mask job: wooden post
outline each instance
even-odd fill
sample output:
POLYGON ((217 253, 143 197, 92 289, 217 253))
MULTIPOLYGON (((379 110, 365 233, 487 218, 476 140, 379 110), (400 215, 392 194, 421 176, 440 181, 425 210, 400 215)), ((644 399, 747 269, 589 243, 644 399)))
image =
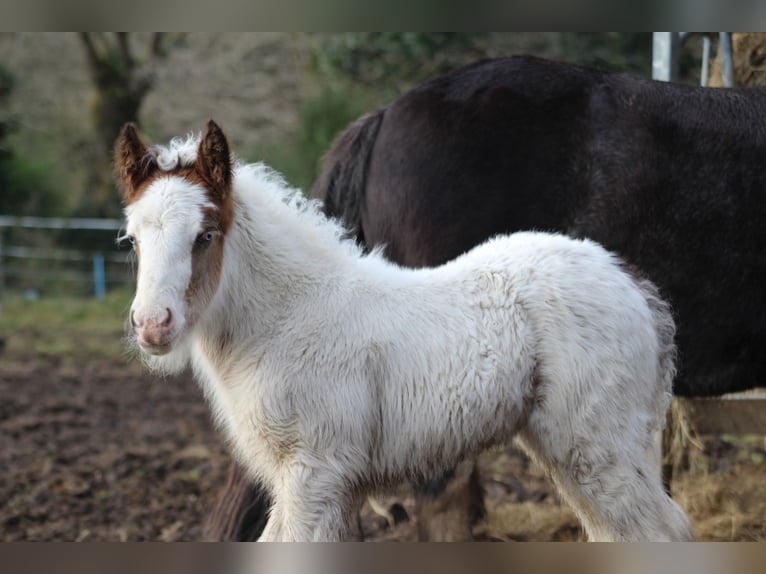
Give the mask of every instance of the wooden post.
POLYGON ((753 390, 710 398, 685 398, 681 399, 686 404, 691 424, 695 431, 701 434, 766 434, 766 389, 754 389, 753 390))

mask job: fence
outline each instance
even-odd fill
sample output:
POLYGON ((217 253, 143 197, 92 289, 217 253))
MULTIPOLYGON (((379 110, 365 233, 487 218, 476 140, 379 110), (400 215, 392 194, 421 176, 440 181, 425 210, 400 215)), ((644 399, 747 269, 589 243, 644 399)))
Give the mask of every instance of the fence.
POLYGON ((123 222, 117 219, 59 218, 0 216, 0 294, 8 287, 16 287, 34 293, 39 291, 43 285, 78 284, 92 284, 92 294, 99 298, 104 296, 109 284, 131 283, 133 279, 127 264, 131 258, 128 252, 118 250, 115 241, 117 233, 123 226, 123 222), (52 247, 48 245, 40 245, 39 237, 36 245, 29 245, 32 239, 29 234, 48 233, 48 243, 53 239, 61 239, 61 235, 69 235, 62 243, 76 243, 69 231, 75 232, 88 242, 88 247, 52 247), (12 234, 11 230, 28 232, 12 234), (12 241, 7 241, 6 236, 12 236, 12 241))

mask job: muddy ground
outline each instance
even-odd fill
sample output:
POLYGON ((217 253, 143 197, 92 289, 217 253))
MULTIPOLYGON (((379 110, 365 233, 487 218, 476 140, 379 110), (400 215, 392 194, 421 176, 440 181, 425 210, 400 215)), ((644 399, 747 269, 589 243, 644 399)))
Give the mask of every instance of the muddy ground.
MULTIPOLYGON (((221 435, 214 428, 199 389, 189 376, 162 380, 145 373, 136 362, 103 359, 72 364, 53 358, 18 359, 0 356, 0 541, 192 541, 200 539, 202 523, 224 481, 228 460, 221 435)), ((691 515, 701 540, 766 540, 766 454, 763 437, 703 437, 704 452, 694 449, 689 470, 678 475, 673 485, 678 499, 691 515)), ((487 519, 476 526, 474 533, 479 540, 580 540, 584 537, 572 513, 560 502, 541 472, 514 448, 486 453, 481 458, 482 480, 489 510, 487 519)), ((392 527, 366 504, 362 511, 362 525, 368 540, 416 540, 411 491, 406 487, 378 500, 384 508, 400 502, 407 516, 392 527)))

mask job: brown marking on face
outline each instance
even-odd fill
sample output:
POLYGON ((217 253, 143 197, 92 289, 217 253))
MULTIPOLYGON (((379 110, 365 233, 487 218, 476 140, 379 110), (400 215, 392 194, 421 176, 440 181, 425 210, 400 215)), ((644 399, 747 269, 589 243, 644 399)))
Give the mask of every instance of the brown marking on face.
POLYGON ((233 220, 233 202, 231 196, 232 170, 231 156, 227 139, 218 125, 210 120, 200 141, 194 166, 180 169, 174 174, 204 188, 208 198, 215 207, 202 207, 202 233, 213 230, 214 238, 207 244, 194 244, 192 255, 192 277, 186 293, 187 300, 195 311, 201 313, 212 299, 219 285, 223 264, 223 254, 224 240, 233 220))
POLYGON ((201 297, 205 301, 209 302, 216 291, 220 278, 223 265, 224 227, 229 224, 222 222, 222 215, 219 209, 215 207, 202 207, 202 234, 213 232, 213 239, 208 243, 199 244, 195 243, 192 253, 192 277, 186 294, 189 299, 201 297))
MULTIPOLYGON (((186 300, 190 310, 195 316, 199 316, 213 299, 219 285, 223 266, 223 258, 224 238, 222 232, 214 231, 213 239, 207 244, 195 243, 192 249, 192 272, 190 281, 185 294, 186 300)), ((202 234, 206 233, 208 228, 203 227, 202 234)))

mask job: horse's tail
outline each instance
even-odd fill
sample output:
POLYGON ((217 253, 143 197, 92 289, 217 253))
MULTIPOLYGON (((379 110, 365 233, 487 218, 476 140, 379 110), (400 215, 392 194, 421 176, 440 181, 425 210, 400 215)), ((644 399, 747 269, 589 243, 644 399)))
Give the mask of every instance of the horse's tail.
POLYGON ((364 243, 364 236, 361 227, 361 216, 364 199, 368 165, 372 150, 386 109, 382 108, 358 119, 337 136, 324 160, 322 169, 310 195, 324 201, 324 211, 328 216, 340 218, 346 227, 359 243, 364 243))

